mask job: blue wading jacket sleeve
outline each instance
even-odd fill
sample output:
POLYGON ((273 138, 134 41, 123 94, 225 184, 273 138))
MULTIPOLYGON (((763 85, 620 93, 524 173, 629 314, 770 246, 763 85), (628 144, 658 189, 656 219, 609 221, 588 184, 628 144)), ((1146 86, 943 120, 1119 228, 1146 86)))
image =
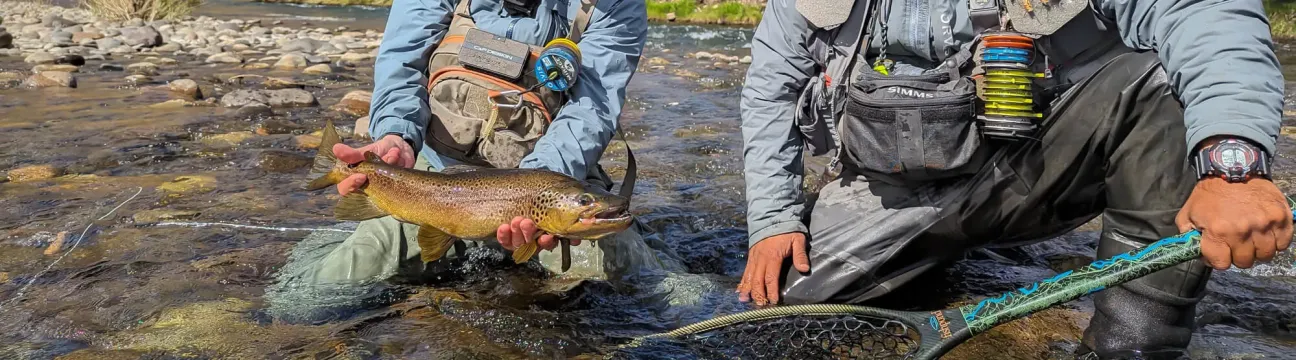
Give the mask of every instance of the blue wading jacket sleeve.
POLYGON ((1184 103, 1188 145, 1191 150, 1203 140, 1215 135, 1231 135, 1246 138, 1262 146, 1271 154, 1276 154, 1276 139, 1281 127, 1284 80, 1273 47, 1269 25, 1262 2, 1258 0, 1094 0, 1100 13, 1116 23, 1126 45, 1138 49, 1156 49, 1169 77, 1169 81, 1184 103))
POLYGON ((741 129, 744 142, 743 152, 749 246, 770 236, 794 232, 808 232, 800 216, 805 203, 801 187, 804 172, 802 155, 803 143, 793 117, 797 98, 813 74, 815 63, 807 48, 812 32, 811 28, 804 18, 795 8, 795 0, 770 0, 751 42, 752 60, 741 95, 741 129))
POLYGON ((369 131, 372 138, 379 139, 388 134, 398 134, 411 143, 416 154, 421 150, 430 116, 426 75, 427 63, 423 54, 442 39, 451 21, 454 7, 458 4, 453 0, 394 0, 375 62, 375 86, 370 111, 371 121, 369 131))
MULTIPOLYGON (((591 16, 589 24, 578 45, 581 55, 579 78, 570 92, 569 101, 556 115, 545 133, 537 142, 533 151, 521 160, 520 168, 544 168, 578 178, 585 178, 597 163, 615 132, 624 105, 627 85, 637 68, 647 35, 646 5, 643 0, 600 0, 591 16)), ((579 2, 573 1, 571 6, 578 6, 579 2)))

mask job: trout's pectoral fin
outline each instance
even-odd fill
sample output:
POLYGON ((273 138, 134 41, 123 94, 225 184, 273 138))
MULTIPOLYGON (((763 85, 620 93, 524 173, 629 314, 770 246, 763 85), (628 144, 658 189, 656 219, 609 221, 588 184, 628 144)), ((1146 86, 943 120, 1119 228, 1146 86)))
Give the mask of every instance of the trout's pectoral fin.
POLYGON ((371 201, 370 197, 358 192, 351 192, 343 197, 335 207, 334 212, 337 219, 342 220, 361 221, 390 215, 371 201))
POLYGON ((434 227, 423 225, 419 227, 417 239, 421 254, 421 258, 423 262, 430 262, 435 261, 443 257, 449 250, 456 240, 448 234, 434 227))
POLYGON ((539 248, 536 242, 528 242, 514 250, 512 256, 515 263, 520 264, 525 263, 537 253, 539 248))
POLYGON ((372 152, 368 151, 367 150, 364 154, 365 161, 369 162, 384 163, 380 157, 376 154, 372 152))

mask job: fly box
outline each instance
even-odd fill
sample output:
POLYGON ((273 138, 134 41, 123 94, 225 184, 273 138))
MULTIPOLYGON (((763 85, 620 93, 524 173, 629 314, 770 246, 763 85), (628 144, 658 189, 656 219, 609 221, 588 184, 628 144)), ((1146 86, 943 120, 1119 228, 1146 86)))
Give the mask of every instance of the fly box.
POLYGON ((465 35, 463 45, 460 51, 459 61, 467 67, 489 73, 509 81, 515 81, 519 79, 525 67, 530 51, 530 46, 524 43, 499 36, 477 29, 471 29, 465 35))

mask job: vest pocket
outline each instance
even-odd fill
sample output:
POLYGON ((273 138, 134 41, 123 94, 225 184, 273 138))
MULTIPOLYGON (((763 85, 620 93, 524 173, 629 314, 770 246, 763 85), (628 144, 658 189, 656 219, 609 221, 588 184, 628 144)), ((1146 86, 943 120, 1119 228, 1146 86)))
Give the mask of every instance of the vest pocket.
POLYGON ((975 84, 962 77, 951 80, 949 74, 945 72, 912 76, 898 75, 886 76, 862 69, 863 74, 851 87, 839 131, 842 137, 842 163, 858 170, 885 174, 915 181, 933 180, 960 175, 981 148, 981 138, 975 115, 975 84))
POLYGON ((533 149, 535 144, 546 129, 550 120, 547 110, 538 96, 533 93, 506 96, 499 100, 507 105, 518 104, 516 108, 501 107, 497 109, 491 100, 491 92, 520 91, 522 87, 469 70, 457 67, 448 67, 440 70, 432 76, 429 82, 429 107, 435 119, 429 122, 427 142, 436 153, 471 164, 503 168, 517 167, 523 157, 533 149))

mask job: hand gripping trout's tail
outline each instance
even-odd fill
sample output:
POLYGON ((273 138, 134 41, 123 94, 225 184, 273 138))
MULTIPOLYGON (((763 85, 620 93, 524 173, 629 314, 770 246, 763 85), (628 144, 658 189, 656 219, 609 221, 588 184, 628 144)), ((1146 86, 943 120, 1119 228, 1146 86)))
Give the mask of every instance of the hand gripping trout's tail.
POLYGON ((341 140, 331 120, 328 120, 323 131, 321 143, 319 145, 309 177, 313 180, 306 186, 306 190, 317 190, 340 183, 344 178, 341 173, 335 170, 334 166, 337 161, 336 157, 332 150, 335 144, 340 143, 341 140))

